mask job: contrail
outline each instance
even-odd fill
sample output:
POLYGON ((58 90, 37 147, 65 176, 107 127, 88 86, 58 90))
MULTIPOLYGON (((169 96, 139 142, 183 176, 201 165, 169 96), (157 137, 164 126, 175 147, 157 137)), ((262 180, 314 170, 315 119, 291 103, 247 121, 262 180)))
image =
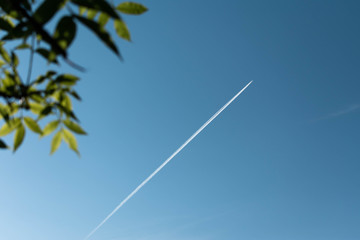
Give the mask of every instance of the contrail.
POLYGON ((149 176, 137 187, 111 212, 101 223, 90 232, 84 240, 86 240, 90 238, 109 218, 114 214, 132 197, 148 182, 164 167, 189 143, 209 124, 225 109, 247 88, 253 81, 251 81, 241 90, 229 101, 220 109, 205 123, 188 139, 167 159, 149 176))

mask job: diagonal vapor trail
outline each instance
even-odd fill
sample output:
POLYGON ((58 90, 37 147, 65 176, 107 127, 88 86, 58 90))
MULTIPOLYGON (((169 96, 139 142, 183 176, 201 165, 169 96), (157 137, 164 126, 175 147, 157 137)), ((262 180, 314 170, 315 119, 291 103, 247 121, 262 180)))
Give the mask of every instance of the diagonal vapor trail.
POLYGON ((112 211, 101 223, 90 232, 84 240, 86 240, 90 238, 109 218, 114 214, 131 198, 148 182, 166 165, 188 144, 209 124, 224 110, 253 82, 254 81, 251 81, 241 90, 230 100, 221 108, 205 123, 188 139, 167 159, 150 175, 138 186, 112 211))

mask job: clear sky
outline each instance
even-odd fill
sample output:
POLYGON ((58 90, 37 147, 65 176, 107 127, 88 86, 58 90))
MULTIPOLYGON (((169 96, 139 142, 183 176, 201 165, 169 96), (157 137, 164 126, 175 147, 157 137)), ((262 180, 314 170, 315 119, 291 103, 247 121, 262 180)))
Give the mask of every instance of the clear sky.
MULTIPOLYGON (((89 135, 78 138, 81 155, 80 159, 63 144, 54 156, 49 156, 50 138, 39 140, 36 136, 28 134, 25 143, 16 154, 0 151, 0 240, 82 240, 125 197, 214 113, 249 81, 254 80, 253 84, 221 115, 97 232, 91 239, 98 240, 317 240, 360 240, 360 80, 360 2, 356 0, 291 0, 155 1, 142 1, 150 10, 142 16, 125 18, 132 33, 133 43, 128 43, 118 40, 125 61, 121 62, 86 30, 81 29, 71 50, 71 58, 87 68, 77 89, 83 98, 82 102, 76 105, 77 113, 89 135)), ((35 73, 43 70, 44 65, 35 63, 35 73)), ((64 65, 65 70, 75 71, 64 65)))

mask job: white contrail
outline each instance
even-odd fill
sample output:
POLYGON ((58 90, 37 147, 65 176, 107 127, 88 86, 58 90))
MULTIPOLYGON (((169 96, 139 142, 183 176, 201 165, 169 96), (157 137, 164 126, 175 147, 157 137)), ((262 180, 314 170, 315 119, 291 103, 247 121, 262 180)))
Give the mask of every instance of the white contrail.
POLYGON ((241 90, 229 101, 219 110, 205 123, 188 139, 165 161, 149 176, 137 187, 111 212, 100 224, 89 233, 85 239, 86 240, 90 238, 110 217, 114 214, 132 197, 148 182, 166 165, 190 142, 209 124, 227 107, 253 82, 251 81, 241 90))

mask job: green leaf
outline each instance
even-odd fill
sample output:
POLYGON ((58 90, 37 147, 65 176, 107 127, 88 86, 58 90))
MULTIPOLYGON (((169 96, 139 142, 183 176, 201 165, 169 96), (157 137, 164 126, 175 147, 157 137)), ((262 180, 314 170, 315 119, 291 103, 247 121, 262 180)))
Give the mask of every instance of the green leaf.
POLYGON ((42 2, 42 3, 36 10, 33 16, 38 23, 43 24, 47 23, 65 4, 68 1, 66 0, 46 0, 42 2))
POLYGON ((114 27, 118 36, 128 41, 131 41, 130 33, 128 29, 126 24, 121 19, 118 19, 114 20, 114 27))
POLYGON ((11 58, 7 51, 3 48, 3 43, 0 43, 0 54, 5 61, 5 62, 9 63, 11 62, 11 58))
POLYGON ((0 68, 7 63, 4 62, 6 61, 4 61, 0 59, 0 68))
POLYGON ((80 5, 79 10, 79 15, 83 15, 86 11, 88 9, 85 7, 81 7, 80 5))
POLYGON ((14 49, 20 50, 23 49, 28 49, 32 47, 30 45, 26 43, 23 43, 19 45, 14 49))
POLYGON ((139 15, 147 11, 148 9, 144 6, 141 4, 133 2, 124 2, 120 4, 115 8, 121 12, 126 14, 139 15))
POLYGON ((61 143, 62 137, 63 135, 61 130, 55 134, 52 140, 51 145, 51 153, 49 154, 53 154, 59 147, 61 143))
POLYGON ((9 108, 7 105, 4 105, 0 103, 0 120, 4 118, 6 122, 7 120, 8 122, 9 118, 10 115, 9 108))
POLYGON ((121 18, 119 16, 115 10, 107 1, 103 0, 71 0, 71 2, 79 6, 85 7, 87 8, 97 10, 106 13, 113 18, 117 19, 121 18))
POLYGON ((87 13, 87 18, 90 19, 94 19, 98 12, 97 10, 89 9, 87 13))
POLYGON ((14 52, 11 52, 11 62, 14 67, 17 67, 19 63, 19 60, 17 56, 14 52))
POLYGON ((120 56, 120 54, 117 48, 108 32, 96 22, 92 20, 90 20, 81 16, 77 15, 78 16, 75 16, 78 20, 92 31, 100 38, 100 40, 104 42, 104 44, 108 46, 116 55, 120 56))
POLYGON ((42 75, 38 76, 38 77, 34 83, 35 84, 40 84, 42 83, 47 79, 51 80, 52 79, 51 77, 57 74, 55 71, 50 71, 52 70, 48 71, 45 75, 42 75))
POLYGON ((69 131, 65 129, 63 129, 64 139, 67 144, 68 144, 69 148, 76 152, 79 156, 80 154, 78 150, 77 140, 76 139, 74 135, 69 131))
POLYGON ((78 119, 74 113, 74 112, 60 104, 55 104, 58 108, 60 111, 61 112, 65 113, 67 117, 70 117, 77 121, 78 121, 78 119))
POLYGON ((73 90, 69 92, 71 93, 70 94, 76 99, 80 101, 81 101, 81 98, 78 93, 74 90, 73 90))
POLYGON ((4 141, 0 139, 0 149, 7 149, 8 147, 4 141))
POLYGON ((21 122, 19 118, 15 118, 10 120, 9 121, 4 123, 4 124, 0 130, 0 137, 7 135, 17 128, 18 126, 21 122))
POLYGON ((99 16, 98 21, 98 22, 101 27, 104 27, 110 18, 108 14, 107 16, 107 14, 102 12, 99 16))
POLYGON ((4 118, 6 122, 7 121, 8 121, 10 116, 16 114, 19 108, 18 104, 12 103, 9 105, 4 105, 0 104, 0 119, 4 118))
POLYGON ((0 20, 0 29, 10 32, 12 31, 13 27, 11 23, 7 20, 5 18, 1 17, 0 20))
POLYGON ((73 18, 68 16, 65 16, 61 18, 56 27, 54 35, 54 39, 58 42, 58 44, 62 49, 66 50, 70 45, 74 39, 76 34, 76 25, 73 20, 73 18))
POLYGON ((44 48, 37 48, 35 52, 37 53, 47 60, 52 63, 58 64, 58 62, 56 58, 56 53, 54 51, 50 51, 44 48))
POLYGON ((61 120, 57 120, 49 122, 45 127, 44 127, 42 136, 46 136, 53 132, 59 125, 60 121, 61 120))
POLYGON ((81 126, 74 122, 69 119, 64 120, 63 122, 67 128, 68 128, 75 133, 84 135, 88 135, 87 134, 81 127, 81 126))
POLYGON ((40 104, 35 102, 31 102, 30 104, 29 102, 30 110, 31 112, 37 115, 40 115, 41 112, 44 108, 44 106, 40 104))
POLYGON ((73 109, 71 100, 69 96, 64 93, 63 96, 64 94, 63 98, 62 105, 63 106, 70 111, 74 110, 73 109))
POLYGON ((14 138, 14 147, 13 151, 15 152, 22 143, 24 139, 25 135, 25 129, 22 123, 20 123, 20 124, 17 128, 14 138))
POLYGON ((42 131, 40 127, 36 121, 29 117, 24 117, 24 121, 27 127, 34 132, 40 134, 42 134, 42 131))
POLYGON ((58 83, 64 85, 71 86, 75 84, 76 84, 76 83, 79 79, 79 77, 69 74, 61 74, 63 75, 59 75, 54 81, 56 83, 58 83))
POLYGON ((5 0, 1 0, 0 2, 0 6, 7 14, 8 15, 14 18, 18 18, 17 19, 21 18, 19 13, 14 9, 11 3, 11 1, 5 0))
POLYGON ((52 107, 53 106, 49 105, 45 107, 41 110, 40 115, 39 117, 43 117, 48 115, 52 113, 52 107))

